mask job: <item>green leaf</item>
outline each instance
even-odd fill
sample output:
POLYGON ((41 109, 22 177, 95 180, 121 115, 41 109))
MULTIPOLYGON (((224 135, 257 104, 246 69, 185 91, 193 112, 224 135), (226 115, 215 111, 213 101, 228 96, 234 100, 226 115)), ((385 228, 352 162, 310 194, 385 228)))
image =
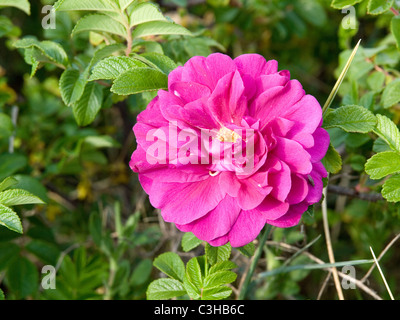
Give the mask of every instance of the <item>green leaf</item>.
POLYGON ((209 289, 204 289, 202 293, 202 300, 220 300, 228 298, 232 293, 232 289, 228 287, 224 286, 222 287, 217 287, 209 289))
POLYGON ((61 253, 61 252, 57 247, 56 245, 40 240, 35 239, 26 244, 24 248, 33 254, 45 263, 48 264, 55 266, 61 253))
POLYGON ((321 161, 327 171, 333 174, 334 174, 340 171, 342 166, 342 160, 340 155, 336 150, 330 142, 330 145, 325 156, 321 161))
POLYGON ((201 289, 197 287, 192 283, 189 281, 188 276, 186 273, 184 279, 183 284, 185 289, 190 298, 194 300, 197 300, 201 298, 201 289))
POLYGON ((398 16, 394 16, 391 21, 391 31, 396 41, 398 51, 399 49, 400 51, 400 15, 396 15, 398 16))
POLYGON ((119 6, 122 11, 123 11, 129 7, 134 1, 137 1, 135 0, 119 0, 119 6))
POLYGON ((13 177, 19 182, 11 188, 16 189, 22 189, 29 192, 34 195, 36 196, 45 202, 48 202, 48 197, 46 188, 41 184, 38 179, 28 175, 22 175, 18 174, 13 177))
POLYGON ((139 67, 125 72, 118 77, 114 82, 111 88, 111 91, 119 95, 127 95, 139 93, 147 91, 152 91, 162 89, 167 89, 168 85, 168 77, 163 73, 157 70, 150 68, 141 68, 139 67))
POLYGON ((22 234, 23 232, 22 225, 20 219, 17 214, 12 209, 0 204, 0 225, 4 226, 11 230, 22 234))
POLYGON ((384 183, 382 190, 382 195, 387 201, 392 202, 396 202, 400 201, 400 175, 396 175, 391 177, 384 183))
POLYGON ((197 257, 194 257, 189 260, 186 266, 186 274, 188 281, 190 281, 195 287, 200 289, 203 285, 203 281, 202 276, 200 265, 198 261, 197 257))
POLYGON ((150 283, 146 292, 148 300, 164 300, 185 295, 186 291, 183 285, 180 281, 173 279, 158 279, 150 283))
POLYGON ((231 283, 235 281, 237 277, 237 274, 231 271, 219 271, 208 275, 204 280, 204 289, 208 289, 217 287, 222 285, 231 283))
POLYGON ((216 247, 211 246, 207 242, 205 249, 206 256, 209 264, 212 265, 216 264, 216 263, 228 260, 231 254, 231 245, 228 243, 222 246, 216 247))
POLYGON ((250 257, 254 255, 255 251, 255 246, 253 242, 251 242, 246 245, 241 247, 235 248, 244 255, 248 257, 250 257))
POLYGON ((347 132, 352 132, 365 133, 369 132, 373 130, 376 124, 376 118, 370 111, 365 108, 361 106, 352 105, 348 105, 333 110, 326 114, 323 123, 323 127, 327 129, 337 127, 347 132))
POLYGON ((14 28, 14 26, 11 20, 8 18, 4 16, 0 16, 0 38, 10 33, 14 28))
POLYGON ((31 72, 30 76, 33 77, 42 64, 47 63, 52 63, 41 51, 34 47, 30 48, 26 48, 24 52, 24 59, 26 63, 32 66, 31 68, 31 72))
POLYGON ((10 176, 27 165, 27 160, 25 156, 17 154, 13 154, 5 153, 0 155, 0 179, 3 179, 9 176, 10 176))
POLYGON ((400 132, 398 128, 394 122, 387 117, 379 114, 376 115, 377 120, 377 124, 374 130, 375 134, 376 134, 387 143, 388 146, 394 151, 400 152, 400 132))
POLYGON ((125 38, 127 36, 126 32, 127 32, 123 25, 110 17, 104 14, 90 14, 81 18, 77 23, 75 27, 72 32, 72 36, 73 36, 81 32, 88 31, 104 32, 113 34, 121 36, 125 38))
POLYGON ((185 274, 185 267, 183 262, 178 254, 171 252, 167 252, 160 255, 154 259, 153 265, 158 269, 170 277, 179 281, 183 281, 185 274))
POLYGON ((116 7, 111 5, 111 1, 105 0, 58 0, 54 5, 54 9, 57 11, 115 11, 116 7))
POLYGON ((370 175, 371 179, 380 179, 390 174, 399 173, 400 171, 400 155, 396 152, 391 151, 387 151, 376 154, 369 159, 365 165, 365 169, 366 173, 370 175))
POLYGON ((80 71, 74 68, 67 68, 62 74, 59 81, 59 86, 61 94, 62 99, 67 106, 71 106, 74 103, 80 99, 84 91, 86 83, 86 80, 83 73, 80 73, 80 71))
POLYGON ((5 190, 12 186, 16 185, 18 182, 18 180, 13 177, 6 177, 0 184, 0 192, 5 190))
POLYGON ((177 24, 171 22, 163 21, 152 21, 150 22, 142 23, 135 28, 132 34, 133 39, 152 35, 185 35, 190 36, 193 34, 189 30, 177 24))
POLYGON ((101 107, 103 98, 103 87, 95 82, 91 82, 86 85, 84 92, 81 97, 77 102, 72 105, 73 113, 77 123, 80 126, 85 126, 93 122, 95 118, 101 107))
POLYGON ((393 6, 394 0, 369 0, 367 10, 368 13, 373 15, 377 15, 385 13, 387 11, 393 6))
POLYGON ((372 150, 376 153, 387 151, 390 151, 391 149, 387 143, 383 139, 379 137, 374 141, 373 148, 372 150))
POLYGON ((13 132, 14 128, 14 126, 11 119, 7 114, 1 113, 0 114, 0 139, 3 138, 7 138, 11 136, 13 132))
POLYGON ((145 58, 145 62, 149 62, 157 68, 167 75, 177 67, 176 63, 171 59, 165 55, 158 53, 154 52, 150 52, 148 53, 144 53, 140 55, 141 58, 145 58))
POLYGON ((336 9, 341 9, 348 6, 353 6, 353 5, 358 3, 364 0, 334 0, 331 2, 331 6, 336 9))
POLYGON ((0 243, 0 271, 4 270, 8 266, 10 262, 18 256, 20 252, 20 247, 14 243, 12 242, 3 242, 5 243, 0 243))
POLYGON ((324 8, 319 2, 315 1, 299 0, 293 3, 296 9, 296 13, 303 19, 312 25, 320 27, 324 25, 327 21, 327 16, 324 8))
POLYGON ((94 66, 100 61, 105 58, 108 57, 116 52, 121 51, 121 52, 125 50, 127 48, 121 43, 116 43, 108 45, 107 45, 100 48, 95 51, 89 65, 89 70, 94 66))
POLYGON ((93 69, 89 81, 104 79, 111 79, 113 80, 117 78, 123 73, 134 68, 139 67, 146 67, 146 64, 130 57, 122 56, 112 56, 98 62, 93 69))
MULTIPOLYGON (((68 66, 68 57, 65 51, 61 45, 55 42, 47 40, 43 41, 39 41, 33 38, 28 38, 28 37, 16 41, 13 45, 17 48, 27 49, 32 48, 38 49, 48 60, 48 61, 57 65, 68 66)), ((35 58, 39 61, 43 61, 36 55, 35 58)))
POLYGON ((0 301, 5 300, 4 292, 0 289, 0 301))
POLYGON ((181 243, 183 251, 186 252, 190 251, 199 246, 202 242, 202 240, 198 239, 192 232, 188 232, 183 235, 181 243))
POLYGON ((167 20, 162 13, 159 8, 155 4, 147 2, 143 3, 141 3, 135 6, 129 18, 130 26, 131 27, 144 23, 154 21, 167 21, 167 20))
POLYGON ((23 11, 27 14, 30 15, 30 4, 28 0, 1 0, 0 4, 0 8, 3 7, 14 7, 19 9, 23 11))
POLYGON ((7 273, 8 284, 11 292, 17 296, 17 298, 21 299, 25 298, 30 295, 34 294, 38 288, 39 280, 38 271, 36 267, 31 261, 24 257, 20 257, 11 262, 8 268, 7 273))
POLYGON ((107 135, 101 135, 97 136, 88 136, 84 138, 83 137, 83 142, 92 146, 96 148, 107 148, 118 147, 120 146, 119 142, 115 140, 111 137, 107 135))
POLYGON ((383 72, 377 71, 373 71, 367 78, 367 83, 370 89, 374 91, 380 91, 383 87, 385 79, 385 75, 383 72))
POLYGON ((209 274, 214 273, 220 271, 225 271, 233 269, 237 267, 237 266, 234 262, 227 260, 229 261, 225 261, 219 262, 213 265, 209 270, 209 274))
POLYGON ((147 281, 150 276, 152 268, 152 261, 149 259, 143 259, 145 260, 141 260, 134 270, 131 277, 129 281, 132 286, 139 286, 143 284, 147 281))
POLYGON ((382 95, 382 106, 385 108, 389 108, 394 105, 400 102, 400 79, 396 79, 392 81, 385 87, 385 88, 382 95))
POLYGON ((25 190, 19 189, 11 189, 1 192, 0 193, 0 204, 2 204, 5 206, 26 205, 24 204, 42 204, 44 203, 41 199, 36 196, 25 190))

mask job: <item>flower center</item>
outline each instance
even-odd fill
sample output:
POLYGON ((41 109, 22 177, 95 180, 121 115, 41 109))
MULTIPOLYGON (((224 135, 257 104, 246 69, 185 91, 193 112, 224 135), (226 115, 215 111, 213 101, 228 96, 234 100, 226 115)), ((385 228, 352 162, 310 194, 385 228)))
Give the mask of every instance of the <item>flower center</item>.
POLYGON ((236 143, 236 142, 240 137, 240 135, 234 131, 229 129, 225 127, 222 127, 218 132, 215 138, 222 142, 227 142, 236 143))

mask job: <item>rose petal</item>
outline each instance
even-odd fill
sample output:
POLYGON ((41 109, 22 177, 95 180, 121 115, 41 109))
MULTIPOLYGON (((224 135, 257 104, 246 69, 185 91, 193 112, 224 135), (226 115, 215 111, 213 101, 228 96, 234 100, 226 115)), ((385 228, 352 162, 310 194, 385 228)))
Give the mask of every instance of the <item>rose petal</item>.
POLYGON ((328 149, 330 142, 330 137, 328 133, 325 129, 321 128, 317 128, 314 133, 313 136, 315 143, 315 144, 312 148, 308 148, 307 151, 311 156, 311 161, 313 162, 317 162, 321 160, 325 155, 328 149))
POLYGON ((244 94, 244 85, 239 73, 236 70, 236 72, 228 74, 219 80, 215 88, 208 101, 210 110, 217 120, 221 125, 228 124, 233 124, 240 125, 243 117, 246 111, 247 103, 246 97, 244 94))
POLYGON ((238 206, 234 197, 226 196, 218 205, 215 209, 212 210, 204 216, 188 224, 184 225, 177 225, 178 229, 185 232, 193 232, 194 235, 201 240, 209 242, 210 241, 220 237, 228 233, 235 222, 241 210, 238 206))
POLYGON ((186 183, 177 183, 173 182, 169 183, 161 182, 154 180, 151 188, 150 199, 151 204, 155 207, 161 209, 161 213, 165 221, 169 222, 173 222, 177 224, 186 224, 200 218, 215 208, 225 196, 219 187, 218 177, 210 177, 207 179, 202 181, 186 183))
POLYGON ((285 138, 277 137, 277 144, 274 150, 274 155, 287 164, 290 168, 292 172, 303 174, 308 174, 312 169, 312 165, 310 161, 311 156, 309 154, 300 144, 295 141, 291 140, 285 138))
POLYGON ((238 205, 244 210, 251 210, 257 207, 271 191, 273 187, 263 187, 251 178, 241 180, 241 187, 238 196, 237 201, 238 199, 238 205))
POLYGON ((254 240, 260 232, 264 226, 266 220, 265 216, 256 210, 250 210, 248 211, 242 210, 239 215, 229 234, 229 241, 232 247, 240 247, 245 245, 254 240))
POLYGON ((302 177, 296 174, 291 174, 292 187, 287 197, 286 201, 291 204, 296 204, 302 202, 306 197, 309 191, 308 185, 309 183, 302 177))
POLYGON ((298 224, 301 218, 303 213, 307 210, 308 206, 306 203, 301 203, 299 204, 290 206, 290 207, 287 213, 279 218, 274 220, 266 220, 266 223, 277 227, 284 228, 292 227, 298 224))
POLYGON ((244 54, 234 59, 234 63, 235 63, 239 71, 243 74, 248 74, 255 78, 261 75, 276 73, 278 69, 278 63, 276 60, 272 60, 266 61, 264 57, 258 54, 244 54))

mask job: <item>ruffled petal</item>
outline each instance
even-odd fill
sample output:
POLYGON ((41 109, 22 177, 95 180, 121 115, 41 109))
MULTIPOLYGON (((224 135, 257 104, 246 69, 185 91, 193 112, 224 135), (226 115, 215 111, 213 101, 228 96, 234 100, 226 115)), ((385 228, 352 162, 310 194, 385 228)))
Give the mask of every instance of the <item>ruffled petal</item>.
POLYGON ((232 247, 239 247, 243 246, 256 239, 256 238, 264 226, 266 219, 264 215, 257 210, 250 210, 248 211, 242 210, 239 215, 229 234, 229 241, 232 247))
POLYGON ((291 140, 285 138, 277 137, 277 144, 274 150, 274 155, 284 162, 290 167, 291 171, 302 174, 306 174, 310 173, 312 169, 311 158, 309 154, 300 144, 295 141, 291 140))
POLYGON ((306 197, 309 191, 308 187, 309 183, 306 179, 296 174, 292 174, 291 179, 292 183, 292 187, 289 194, 288 195, 286 201, 291 204, 296 204, 302 202, 306 197))
POLYGON ((271 192, 271 196, 282 202, 284 202, 288 195, 292 187, 291 174, 290 169, 286 163, 281 162, 281 170, 277 171, 278 170, 271 170, 268 177, 268 182, 273 188, 271 192))
POLYGON ((216 119, 221 125, 228 124, 233 124, 240 125, 243 117, 247 109, 247 100, 244 94, 244 86, 240 75, 237 71, 226 75, 219 80, 208 102, 209 103, 209 107, 216 119))
POLYGON ((197 220, 185 225, 176 225, 179 230, 186 232, 192 232, 198 238, 204 241, 208 242, 215 239, 227 234, 235 223, 238 216, 241 210, 238 206, 235 199, 227 195, 218 205, 215 209, 212 210, 204 216, 197 220))
POLYGON ((257 207, 271 191, 273 187, 263 187, 255 181, 250 178, 241 180, 241 187, 238 196, 237 201, 238 199, 238 205, 244 210, 251 210, 257 207))
POLYGON ((272 60, 266 61, 264 57, 258 54, 243 54, 233 60, 241 74, 248 74, 255 78, 261 75, 265 75, 269 74, 276 73, 278 69, 278 63, 276 60, 272 60))
POLYGON ((263 214, 268 220, 274 220, 279 218, 286 214, 289 208, 289 204, 285 202, 282 202, 278 200, 271 196, 269 196, 265 198, 265 200, 255 209, 257 210, 263 214))
POLYGON ((210 177, 207 179, 202 181, 187 183, 166 183, 155 180, 153 182, 150 194, 150 201, 153 206, 160 209, 163 217, 166 222, 173 222, 177 224, 186 224, 202 217, 215 208, 226 195, 222 192, 218 182, 218 177, 210 177))
POLYGON ((311 161, 313 162, 317 162, 324 158, 325 155, 328 149, 330 142, 330 137, 328 133, 325 129, 321 128, 317 128, 313 134, 313 138, 315 142, 314 146, 312 148, 306 149, 307 151, 311 156, 311 161))
POLYGON ((233 72, 237 69, 233 61, 229 56, 222 54, 218 53, 214 53, 207 57, 196 56, 192 58, 185 63, 183 72, 182 73, 182 81, 187 82, 193 82, 204 85, 208 87, 212 90, 214 89, 219 79, 220 79, 227 74, 233 72))
MULTIPOLYGON (((300 83, 296 80, 290 80, 283 86, 272 87, 261 94, 255 101, 253 109, 253 114, 251 113, 254 117, 261 120, 262 128, 264 128, 273 118, 277 117, 281 117, 290 112, 299 100, 302 99, 305 93, 300 83)), ((285 116, 285 118, 291 119, 285 116)))
POLYGON ((307 210, 308 206, 306 203, 301 203, 299 204, 290 206, 290 207, 287 213, 279 218, 274 220, 270 220, 268 219, 267 218, 266 223, 277 227, 283 228, 287 228, 292 227, 298 224, 301 218, 303 213, 307 210))

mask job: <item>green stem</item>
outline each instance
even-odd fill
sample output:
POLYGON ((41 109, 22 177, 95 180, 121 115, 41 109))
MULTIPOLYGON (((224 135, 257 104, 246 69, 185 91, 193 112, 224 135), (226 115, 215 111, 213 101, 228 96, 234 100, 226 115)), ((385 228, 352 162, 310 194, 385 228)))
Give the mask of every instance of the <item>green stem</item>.
POLYGON ((259 245, 251 262, 251 264, 248 273, 247 273, 239 294, 238 299, 242 300, 246 297, 247 291, 256 267, 263 251, 264 247, 265 244, 270 234, 272 227, 271 225, 267 225, 261 237, 259 245))
POLYGON ((112 298, 112 288, 114 283, 115 277, 117 270, 117 264, 116 260, 112 257, 110 257, 109 260, 110 272, 108 281, 106 289, 106 294, 105 292, 104 300, 111 300, 112 298))

